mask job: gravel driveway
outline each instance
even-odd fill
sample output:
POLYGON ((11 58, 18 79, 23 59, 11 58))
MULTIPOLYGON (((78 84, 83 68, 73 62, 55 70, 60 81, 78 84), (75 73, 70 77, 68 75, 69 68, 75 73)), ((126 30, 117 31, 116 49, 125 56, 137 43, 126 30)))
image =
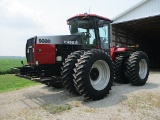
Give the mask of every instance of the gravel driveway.
POLYGON ((160 72, 151 71, 147 83, 143 86, 139 87, 128 84, 119 84, 115 83, 111 90, 109 95, 105 98, 101 100, 97 101, 89 101, 80 96, 75 96, 67 92, 63 89, 57 89, 43 85, 38 85, 23 89, 5 93, 0 93, 0 120, 31 120, 52 120, 50 119, 57 120, 89 120, 87 119, 96 120, 135 120, 139 119, 154 120, 160 120, 160 72), (69 106, 69 109, 65 110, 62 112, 55 111, 55 106, 62 107, 69 106))

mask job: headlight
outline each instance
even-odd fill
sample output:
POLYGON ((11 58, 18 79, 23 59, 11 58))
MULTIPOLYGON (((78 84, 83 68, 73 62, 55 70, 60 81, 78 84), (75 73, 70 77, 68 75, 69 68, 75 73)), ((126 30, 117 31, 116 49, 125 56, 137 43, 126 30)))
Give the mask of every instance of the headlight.
POLYGON ((56 61, 62 61, 62 56, 57 56, 56 59, 56 61))

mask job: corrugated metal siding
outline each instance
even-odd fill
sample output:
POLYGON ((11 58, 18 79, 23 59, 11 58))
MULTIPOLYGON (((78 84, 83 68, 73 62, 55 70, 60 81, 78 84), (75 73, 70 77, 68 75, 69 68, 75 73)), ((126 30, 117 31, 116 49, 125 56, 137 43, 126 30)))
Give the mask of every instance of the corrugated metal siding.
POLYGON ((114 19, 113 25, 115 23, 117 23, 127 21, 138 19, 147 17, 151 16, 160 15, 160 0, 144 0, 142 4, 138 5, 138 7, 136 6, 127 11, 123 13, 119 16, 115 18, 114 19))
POLYGON ((133 36, 129 33, 126 31, 118 29, 114 27, 112 27, 112 45, 110 46, 118 46, 116 45, 120 46, 124 46, 133 45, 135 44, 134 41, 133 36))

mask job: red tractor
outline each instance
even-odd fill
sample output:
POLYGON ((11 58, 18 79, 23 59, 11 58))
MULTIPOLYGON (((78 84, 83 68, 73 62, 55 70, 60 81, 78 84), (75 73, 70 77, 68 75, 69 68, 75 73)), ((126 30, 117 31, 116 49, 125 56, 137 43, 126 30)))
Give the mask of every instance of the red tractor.
POLYGON ((111 20, 107 18, 93 14, 80 14, 75 16, 68 19, 67 22, 68 23, 71 35, 53 36, 38 36, 31 38, 27 40, 26 49, 26 56, 28 64, 18 68, 12 68, 18 76, 27 78, 41 82, 56 87, 60 87, 64 86, 70 93, 83 95, 86 99, 87 98, 94 100, 102 99, 108 94, 110 90, 114 80, 117 82, 130 82, 132 85, 141 86, 145 84, 147 80, 149 73, 149 61, 147 56, 144 52, 140 51, 134 51, 130 48, 134 46, 118 47, 111 47, 112 35, 111 20))

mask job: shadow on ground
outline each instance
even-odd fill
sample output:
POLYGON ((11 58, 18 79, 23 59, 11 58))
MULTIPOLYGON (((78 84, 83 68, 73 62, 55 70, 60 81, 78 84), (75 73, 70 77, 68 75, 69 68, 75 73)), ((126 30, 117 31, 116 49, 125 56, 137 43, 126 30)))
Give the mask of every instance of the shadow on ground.
MULTIPOLYGON (((79 96, 73 95, 69 93, 63 89, 58 89, 46 86, 45 85, 41 87, 42 88, 38 91, 34 90, 36 91, 28 92, 23 94, 25 98, 25 99, 20 100, 28 107, 31 108, 34 106, 41 106, 46 104, 59 105, 63 105, 73 101, 79 101, 85 106, 92 108, 105 108, 107 107, 116 105, 127 99, 127 97, 126 95, 140 90, 145 91, 149 90, 154 89, 160 86, 159 81, 159 83, 155 83, 150 80, 155 78, 150 77, 147 83, 143 86, 133 86, 130 84, 122 84, 114 83, 114 87, 113 85, 109 95, 104 98, 104 99, 96 101, 85 100, 82 96, 79 96), (27 101, 30 101, 34 104, 31 104, 27 101)), ((160 78, 159 72, 158 74, 159 78, 155 77, 158 79, 160 78)))

